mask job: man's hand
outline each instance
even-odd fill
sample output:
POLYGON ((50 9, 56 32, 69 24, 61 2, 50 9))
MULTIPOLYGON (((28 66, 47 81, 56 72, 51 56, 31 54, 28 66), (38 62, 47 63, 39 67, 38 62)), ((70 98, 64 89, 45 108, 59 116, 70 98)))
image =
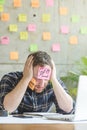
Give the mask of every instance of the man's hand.
POLYGON ((52 71, 51 76, 51 80, 55 78, 56 78, 56 69, 55 64, 53 60, 51 60, 52 64, 52 71))

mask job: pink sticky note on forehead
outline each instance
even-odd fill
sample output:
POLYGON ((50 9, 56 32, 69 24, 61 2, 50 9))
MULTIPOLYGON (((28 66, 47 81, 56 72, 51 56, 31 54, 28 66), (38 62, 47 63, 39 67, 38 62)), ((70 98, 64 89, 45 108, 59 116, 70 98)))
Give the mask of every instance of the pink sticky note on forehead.
POLYGON ((49 80, 50 78, 51 73, 51 69, 47 67, 39 67, 38 74, 38 79, 45 79, 49 80))

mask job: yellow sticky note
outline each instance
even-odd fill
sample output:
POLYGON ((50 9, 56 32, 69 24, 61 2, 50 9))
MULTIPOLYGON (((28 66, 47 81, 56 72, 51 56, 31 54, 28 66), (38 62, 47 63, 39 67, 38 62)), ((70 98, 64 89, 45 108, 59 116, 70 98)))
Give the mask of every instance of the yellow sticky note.
POLYGON ((26 22, 27 20, 27 16, 24 14, 19 14, 18 18, 19 22, 26 22))
POLYGON ((35 8, 38 8, 40 5, 39 0, 31 0, 31 6, 35 8))
POLYGON ((23 40, 28 40, 28 32, 24 31, 26 32, 20 32, 20 39, 23 40))
POLYGON ((37 44, 31 44, 29 50, 31 51, 29 52, 34 52, 38 51, 38 47, 37 44))
POLYGON ((9 31, 12 32, 17 32, 18 29, 16 24, 10 24, 9 27, 9 31))
POLYGON ((50 32, 43 32, 43 40, 50 40, 51 39, 51 35, 50 32))
POLYGON ((9 21, 9 14, 7 13, 2 13, 1 16, 1 20, 4 21, 9 21))
POLYGON ((21 0, 14 0, 14 7, 21 7, 21 0))
POLYGON ((69 10, 65 7, 60 7, 59 10, 60 15, 67 15, 68 11, 69 10))
POLYGON ((3 5, 0 5, 0 12, 3 12, 4 8, 3 9, 3 5))
POLYGON ((18 52, 10 52, 10 59, 13 60, 18 60, 18 52))
POLYGON ((42 17, 42 21, 45 22, 50 22, 51 16, 50 18, 50 14, 43 14, 42 17))
POLYGON ((69 39, 69 43, 72 44, 77 44, 78 42, 77 36, 71 36, 69 39))

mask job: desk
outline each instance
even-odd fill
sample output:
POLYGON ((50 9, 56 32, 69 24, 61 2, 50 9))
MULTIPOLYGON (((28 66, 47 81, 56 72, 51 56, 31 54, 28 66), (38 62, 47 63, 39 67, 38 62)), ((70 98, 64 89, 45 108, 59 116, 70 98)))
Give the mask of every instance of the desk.
POLYGON ((59 121, 49 120, 41 118, 32 118, 22 119, 10 117, 0 117, 0 130, 87 130, 87 121, 77 122, 71 122, 59 121))

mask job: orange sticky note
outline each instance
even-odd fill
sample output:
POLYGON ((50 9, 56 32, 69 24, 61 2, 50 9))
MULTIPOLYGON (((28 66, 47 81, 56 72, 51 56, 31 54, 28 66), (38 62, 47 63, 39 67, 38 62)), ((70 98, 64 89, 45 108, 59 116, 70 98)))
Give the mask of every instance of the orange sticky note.
POLYGON ((14 0, 14 7, 21 7, 21 0, 14 0))
POLYGON ((60 7, 59 10, 60 15, 67 15, 68 11, 69 10, 65 7, 60 7))
POLYGON ((10 59, 13 60, 18 60, 18 52, 10 52, 10 59))
POLYGON ((35 8, 38 8, 40 5, 39 0, 31 0, 31 6, 35 8))
POLYGON ((7 13, 2 13, 1 16, 1 20, 4 21, 9 21, 9 14, 7 13))
POLYGON ((69 43, 72 44, 77 44, 78 42, 77 36, 71 36, 69 39, 69 43))
POLYGON ((51 39, 51 35, 50 32, 43 32, 43 40, 50 40, 51 39))

